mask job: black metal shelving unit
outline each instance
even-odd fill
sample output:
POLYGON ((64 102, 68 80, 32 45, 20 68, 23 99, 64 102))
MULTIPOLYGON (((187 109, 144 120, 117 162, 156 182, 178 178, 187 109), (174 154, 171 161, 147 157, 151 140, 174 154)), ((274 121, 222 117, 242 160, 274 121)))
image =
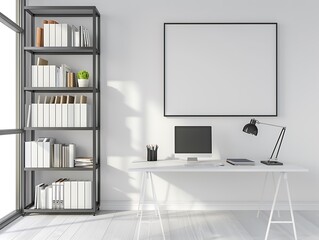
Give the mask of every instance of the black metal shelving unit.
POLYGON ((94 214, 99 210, 100 204, 100 181, 101 177, 100 168, 100 112, 101 107, 100 92, 100 14, 95 6, 24 6, 23 13, 22 27, 26 30, 22 42, 22 46, 23 52, 21 68, 22 72, 21 96, 21 106, 34 102, 36 94, 47 93, 83 93, 92 94, 92 119, 93 125, 89 127, 57 127, 53 128, 45 127, 26 127, 25 124, 26 111, 24 107, 21 110, 21 121, 24 132, 21 138, 21 192, 23 209, 22 214, 38 213, 49 214, 64 214, 68 213, 77 214, 94 214), (24 141, 35 140, 35 135, 36 131, 44 131, 92 131, 93 167, 89 168, 25 168, 24 158, 25 159, 24 141), (45 171, 80 172, 87 172, 92 174, 92 209, 34 209, 35 174, 45 171), (59 87, 54 88, 42 87, 31 87, 29 78, 27 73, 31 71, 31 65, 35 63, 35 58, 40 55, 87 55, 92 56, 93 82, 93 86, 84 88, 74 87, 75 88, 59 87), (93 47, 35 47, 35 17, 76 17, 80 18, 84 17, 92 19, 93 39, 93 47), (31 199, 31 202, 27 202, 27 192, 31 199), (26 174, 31 174, 28 178, 26 174))

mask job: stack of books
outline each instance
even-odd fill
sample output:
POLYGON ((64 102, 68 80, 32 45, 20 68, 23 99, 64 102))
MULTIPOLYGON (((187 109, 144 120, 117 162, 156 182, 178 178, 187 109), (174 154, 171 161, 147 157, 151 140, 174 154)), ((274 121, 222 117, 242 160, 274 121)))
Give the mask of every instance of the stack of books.
POLYGON ((90 36, 88 30, 83 26, 79 26, 78 28, 73 25, 65 24, 60 24, 54 20, 43 20, 43 27, 37 27, 36 32, 36 47, 91 47, 90 36))
POLYGON ((53 138, 47 137, 41 137, 36 141, 29 141, 25 142, 25 168, 40 168, 63 167, 74 167, 74 161, 76 154, 76 148, 75 144, 55 144, 53 138))
POLYGON ((91 157, 77 157, 79 158, 75 158, 74 162, 74 166, 77 167, 93 167, 93 158, 91 157))
POLYGON ((34 87, 76 87, 75 75, 69 66, 65 64, 61 64, 61 66, 51 65, 50 66, 47 60, 40 58, 39 57, 36 65, 32 65, 31 70, 31 86, 34 87))
POLYGON ((32 103, 29 108, 26 127, 32 127, 87 127, 87 97, 82 95, 80 96, 43 96, 45 97, 39 95, 37 103, 32 103))
POLYGON ((50 185, 42 183, 36 185, 35 190, 35 196, 34 209, 92 209, 92 181, 71 181, 65 178, 60 178, 54 182, 50 185))

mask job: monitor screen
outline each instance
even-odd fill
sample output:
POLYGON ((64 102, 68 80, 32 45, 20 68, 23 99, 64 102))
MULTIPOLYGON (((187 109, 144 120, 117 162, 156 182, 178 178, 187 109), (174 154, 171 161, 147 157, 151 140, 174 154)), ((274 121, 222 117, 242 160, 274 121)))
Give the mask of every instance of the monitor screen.
POLYGON ((212 152, 212 127, 210 126, 175 126, 175 153, 186 154, 211 154, 212 152))

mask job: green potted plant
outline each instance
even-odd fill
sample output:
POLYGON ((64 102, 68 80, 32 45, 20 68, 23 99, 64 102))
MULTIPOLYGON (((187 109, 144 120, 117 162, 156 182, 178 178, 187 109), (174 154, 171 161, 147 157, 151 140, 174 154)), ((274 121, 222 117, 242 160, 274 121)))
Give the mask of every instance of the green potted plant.
POLYGON ((78 81, 78 86, 81 87, 88 87, 89 85, 89 72, 85 70, 82 70, 77 73, 78 81))

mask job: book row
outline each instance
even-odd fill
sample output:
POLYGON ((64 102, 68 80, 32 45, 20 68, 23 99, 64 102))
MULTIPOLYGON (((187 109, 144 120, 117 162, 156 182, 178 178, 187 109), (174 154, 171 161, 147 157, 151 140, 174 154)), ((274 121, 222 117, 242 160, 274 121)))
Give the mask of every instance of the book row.
POLYGON ((72 96, 68 95, 66 96, 46 96, 42 98, 38 96, 38 103, 33 103, 29 106, 26 127, 32 127, 88 127, 87 120, 87 97, 82 95, 80 96, 72 96))
POLYGON ((70 67, 65 64, 60 65, 62 66, 50 65, 32 65, 31 78, 31 86, 34 87, 74 87, 76 86, 75 75, 72 71, 70 67))
POLYGON ((61 178, 49 185, 42 183, 36 185, 35 190, 35 197, 34 208, 37 209, 92 209, 92 181, 71 181, 65 178, 61 178))
POLYGON ((74 25, 64 24, 65 23, 60 24, 53 20, 43 20, 43 27, 37 27, 36 32, 36 46, 39 47, 91 47, 89 31, 83 26, 75 27, 74 25))
POLYGON ((63 167, 74 167, 75 158, 76 154, 76 148, 75 144, 60 144, 54 143, 56 139, 50 138, 44 138, 40 137, 37 141, 25 141, 25 168, 40 168, 63 167))

